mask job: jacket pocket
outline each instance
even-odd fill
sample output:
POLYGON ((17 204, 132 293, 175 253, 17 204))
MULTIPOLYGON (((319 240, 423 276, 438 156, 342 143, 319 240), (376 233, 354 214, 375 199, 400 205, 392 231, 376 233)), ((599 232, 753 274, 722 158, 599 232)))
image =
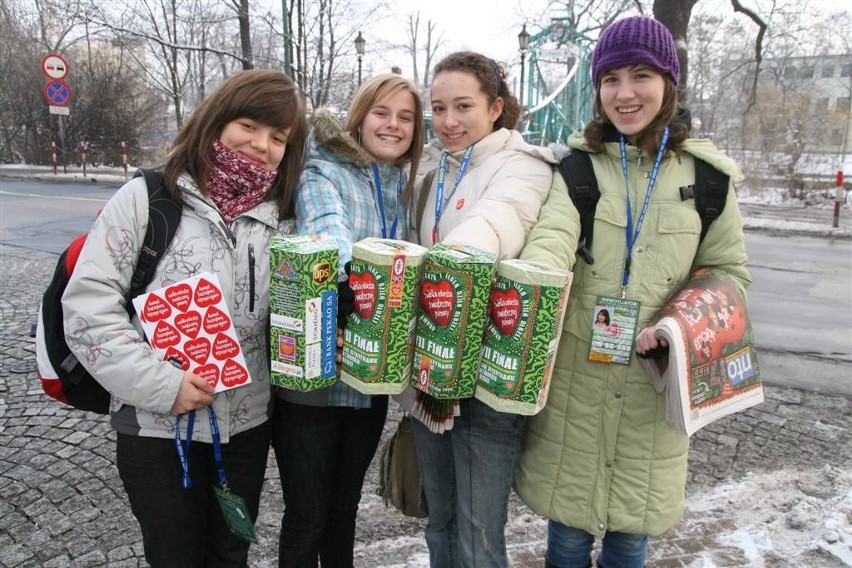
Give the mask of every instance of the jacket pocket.
POLYGON ((689 275, 698 247, 700 232, 700 219, 694 208, 680 204, 670 203, 659 206, 656 241, 654 248, 654 269, 652 273, 652 282, 654 286, 660 286, 670 290, 679 288, 689 275))

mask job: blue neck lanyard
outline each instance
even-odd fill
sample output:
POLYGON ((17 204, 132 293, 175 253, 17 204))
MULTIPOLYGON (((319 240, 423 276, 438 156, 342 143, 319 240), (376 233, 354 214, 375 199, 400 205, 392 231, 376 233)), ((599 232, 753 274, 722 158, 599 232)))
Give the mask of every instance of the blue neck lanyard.
POLYGON ((382 238, 395 238, 398 222, 399 206, 403 183, 403 175, 401 171, 399 174, 396 191, 396 204, 390 233, 388 236, 381 179, 379 169, 377 164, 373 161, 372 168, 376 193, 376 200, 381 226, 381 232, 382 238))
MULTIPOLYGON (((451 190, 448 196, 444 198, 445 178, 449 153, 447 152, 442 153, 438 169, 436 190, 435 211, 435 219, 432 233, 433 245, 439 241, 438 224, 447 204, 455 192, 466 172, 474 149, 474 145, 470 145, 465 151, 462 157, 458 174, 451 190)), ((428 188, 423 189, 428 191, 428 188)))
MULTIPOLYGON (((181 440, 180 429, 180 423, 182 415, 177 416, 175 423, 175 441, 182 470, 182 485, 183 489, 187 489, 191 488, 191 482, 188 459, 189 449, 192 440, 192 436, 195 417, 195 410, 189 412, 187 427, 187 433, 185 442, 181 440)), ((217 469, 219 481, 223 488, 227 489, 227 479, 222 465, 223 461, 221 449, 220 435, 214 409, 212 406, 207 407, 214 452, 214 458, 217 465, 217 469)))
POLYGON ((626 231, 627 252, 623 275, 621 297, 625 297, 630 275, 630 267, 632 259, 632 250, 641 230, 654 188, 661 163, 665 154, 670 129, 666 127, 663 131, 661 140, 650 175, 643 206, 638 217, 635 231, 633 227, 632 204, 631 206, 626 145, 624 135, 619 135, 619 145, 627 202, 627 220, 626 231))

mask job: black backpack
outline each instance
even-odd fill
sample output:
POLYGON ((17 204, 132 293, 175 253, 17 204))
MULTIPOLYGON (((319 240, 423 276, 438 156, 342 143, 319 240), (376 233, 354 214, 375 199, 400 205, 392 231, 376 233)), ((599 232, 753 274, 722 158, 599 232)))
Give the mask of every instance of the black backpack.
MULTIPOLYGON (((597 202, 601 197, 589 152, 574 150, 560 161, 558 169, 566 183, 570 198, 580 213, 581 223, 580 243, 577 254, 589 264, 593 264, 594 260, 591 254, 591 247, 593 239, 594 216, 597 202)), ((730 177, 701 159, 694 158, 696 172, 694 185, 680 187, 681 200, 693 199, 702 224, 699 243, 703 240, 711 223, 720 216, 725 206, 730 177)))
MULTIPOLYGON (((44 392, 53 398, 76 408, 101 414, 109 414, 110 394, 97 382, 79 362, 66 344, 61 299, 87 236, 82 234, 74 240, 59 258, 51 281, 43 296, 36 327, 36 356, 39 376, 44 392)), ((149 205, 148 224, 138 262, 135 268, 125 306, 130 318, 134 313, 133 304, 129 299, 141 294, 152 280, 158 263, 173 238, 181 218, 182 208, 169 194, 162 173, 152 170, 138 169, 133 177, 144 176, 148 191, 149 205)))

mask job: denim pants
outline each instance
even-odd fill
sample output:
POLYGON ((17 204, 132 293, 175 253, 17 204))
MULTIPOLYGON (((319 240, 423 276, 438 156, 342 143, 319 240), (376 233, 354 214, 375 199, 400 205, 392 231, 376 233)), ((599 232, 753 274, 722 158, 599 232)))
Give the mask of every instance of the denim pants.
POLYGON ((413 430, 429 516, 425 534, 432 568, 499 568, 508 566, 504 534, 513 475, 520 451, 522 416, 495 411, 474 398, 461 400, 461 415, 455 418, 454 428, 442 434, 434 434, 418 420, 412 420, 413 430))
MULTIPOLYGON (((594 543, 594 536, 588 532, 551 520, 548 524, 548 542, 546 556, 547 563, 554 568, 587 568, 590 564, 590 557, 594 543)), ((647 535, 641 535, 616 532, 606 532, 603 538, 601 551, 596 562, 600 568, 643 568, 645 563, 649 539, 647 535)))
MULTIPOLYGON (((146 560, 152 568, 247 568, 249 543, 233 535, 227 526, 211 487, 220 485, 211 443, 192 442, 188 451, 189 470, 192 486, 186 490, 182 488, 182 471, 174 440, 119 434, 117 438, 117 467, 133 512, 141 527, 146 560)), ((271 424, 266 422, 259 426, 231 437, 229 442, 222 445, 223 466, 232 493, 245 499, 252 521, 257 519, 260 496, 266 469, 270 438, 271 424)), ((207 418, 201 410, 195 420, 207 418)))
POLYGON ((316 568, 318 558, 324 568, 352 568, 356 519, 364 477, 378 446, 387 413, 388 397, 378 396, 372 398, 372 407, 368 409, 340 407, 318 407, 296 404, 276 398, 273 419, 274 426, 273 443, 281 479, 285 507, 279 538, 279 568, 316 568))

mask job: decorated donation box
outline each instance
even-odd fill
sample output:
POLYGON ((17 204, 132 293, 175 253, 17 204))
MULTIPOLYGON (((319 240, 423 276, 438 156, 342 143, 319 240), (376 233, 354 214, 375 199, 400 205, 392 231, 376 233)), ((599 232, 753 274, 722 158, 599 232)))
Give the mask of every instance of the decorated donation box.
POLYGON ((468 246, 437 244, 428 250, 424 261, 420 299, 420 309, 416 322, 412 383, 420 390, 436 398, 466 398, 474 395, 479 356, 487 314, 490 291, 496 256, 486 251, 468 246))
POLYGON ((572 273, 535 263, 518 260, 508 260, 500 263, 496 271, 497 275, 491 290, 489 313, 479 366, 478 383, 475 396, 486 404, 498 411, 529 415, 539 412, 546 403, 554 359, 562 328, 563 318, 572 279, 572 273))
POLYGON ((398 240, 368 238, 353 244, 349 283, 355 297, 355 311, 349 318, 345 329, 341 380, 365 394, 399 394, 406 388, 410 374, 413 351, 411 340, 414 330, 419 288, 419 270, 427 249, 418 245, 398 240))
POLYGON ((336 333, 338 254, 337 240, 333 237, 298 234, 271 238, 269 247, 270 265, 270 288, 269 292, 270 314, 271 384, 300 391, 310 391, 330 385, 336 380, 336 333))
POLYGON ((152 292, 142 294, 132 300, 150 344, 162 358, 205 379, 218 392, 247 384, 251 381, 218 278, 214 273, 206 272, 152 292))

